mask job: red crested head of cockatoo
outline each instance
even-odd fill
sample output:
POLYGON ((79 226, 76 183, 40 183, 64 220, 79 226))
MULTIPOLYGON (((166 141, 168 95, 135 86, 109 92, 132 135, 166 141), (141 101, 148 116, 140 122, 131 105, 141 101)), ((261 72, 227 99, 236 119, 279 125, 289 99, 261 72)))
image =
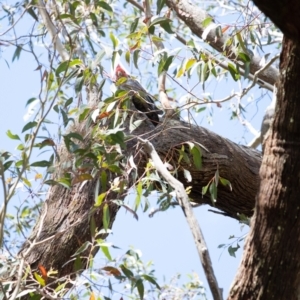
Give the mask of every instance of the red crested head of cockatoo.
POLYGON ((127 78, 128 76, 128 75, 124 69, 118 64, 115 70, 115 74, 116 80, 117 80, 123 77, 127 78))

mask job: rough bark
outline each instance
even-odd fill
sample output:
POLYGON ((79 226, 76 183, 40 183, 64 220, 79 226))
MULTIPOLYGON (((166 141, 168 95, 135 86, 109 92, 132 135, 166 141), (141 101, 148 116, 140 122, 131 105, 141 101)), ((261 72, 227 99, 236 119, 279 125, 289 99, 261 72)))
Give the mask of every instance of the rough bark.
POLYGON ((266 140, 265 151, 260 172, 261 182, 250 233, 247 239, 243 258, 241 264, 229 295, 229 299, 299 299, 300 291, 300 259, 299 255, 300 247, 300 219, 299 196, 298 190, 300 174, 299 150, 300 140, 300 95, 299 91, 300 63, 300 47, 299 42, 300 27, 299 23, 300 7, 299 1, 286 1, 254 0, 255 4, 282 30, 285 35, 280 62, 280 80, 278 84, 277 106, 272 131, 266 140))
POLYGON ((260 172, 261 182, 250 233, 245 246, 244 256, 230 293, 229 299, 292 299, 299 299, 300 291, 300 208, 299 204, 300 152, 300 95, 299 91, 300 49, 300 43, 284 38, 280 64, 281 76, 278 84, 277 105, 273 127, 271 134, 267 137, 264 156, 260 172))
POLYGON ((228 187, 218 186, 218 198, 215 207, 219 209, 229 216, 238 219, 241 213, 248 217, 252 215, 259 181, 258 173, 261 161, 261 153, 257 150, 236 144, 204 128, 190 125, 176 120, 171 120, 155 130, 151 139, 152 143, 162 159, 174 165, 174 168, 178 168, 177 177, 186 187, 192 186, 190 196, 196 203, 213 205, 209 195, 202 197, 202 187, 207 185, 209 181, 213 178, 218 168, 220 176, 229 180, 233 187, 232 192, 228 187), (178 154, 177 150, 180 149, 182 144, 187 142, 194 142, 202 145, 202 158, 203 162, 201 170, 197 170, 193 164, 187 165, 183 163, 178 167, 178 154), (192 182, 187 182, 184 176, 183 169, 189 170, 192 176, 192 182))

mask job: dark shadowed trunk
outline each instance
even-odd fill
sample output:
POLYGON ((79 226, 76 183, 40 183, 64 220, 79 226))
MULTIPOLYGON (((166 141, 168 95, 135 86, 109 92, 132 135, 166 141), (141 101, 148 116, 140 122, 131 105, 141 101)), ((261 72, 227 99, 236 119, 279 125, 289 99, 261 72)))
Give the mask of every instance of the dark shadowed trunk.
POLYGON ((299 88, 300 70, 300 27, 299 23, 300 9, 300 1, 286 1, 254 0, 255 4, 282 30, 285 35, 280 61, 280 78, 278 84, 277 104, 275 116, 271 133, 266 140, 265 151, 260 172, 261 182, 256 204, 251 231, 247 239, 243 259, 230 293, 229 299, 299 299, 300 291, 300 206, 299 198, 300 164, 299 160, 300 152, 300 92, 299 88))
POLYGON ((266 142, 263 160, 260 172, 261 182, 250 233, 247 239, 243 259, 228 299, 299 299, 300 289, 300 208, 299 193, 300 171, 300 92, 299 88, 300 70, 300 44, 285 37, 283 44, 280 65, 281 74, 278 86, 277 105, 273 129, 266 142))

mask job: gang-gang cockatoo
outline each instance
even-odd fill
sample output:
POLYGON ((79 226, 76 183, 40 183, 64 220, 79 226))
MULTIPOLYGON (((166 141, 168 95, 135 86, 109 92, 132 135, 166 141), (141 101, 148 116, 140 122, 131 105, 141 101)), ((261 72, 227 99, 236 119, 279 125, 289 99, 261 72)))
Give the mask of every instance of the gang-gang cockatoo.
POLYGON ((115 71, 115 80, 117 81, 121 78, 125 78, 126 80, 118 85, 118 89, 119 88, 126 91, 131 91, 135 92, 131 97, 133 103, 136 109, 146 114, 146 115, 150 120, 154 126, 158 126, 159 120, 158 113, 162 113, 154 104, 155 99, 143 88, 139 82, 126 73, 126 71, 118 64, 115 71))

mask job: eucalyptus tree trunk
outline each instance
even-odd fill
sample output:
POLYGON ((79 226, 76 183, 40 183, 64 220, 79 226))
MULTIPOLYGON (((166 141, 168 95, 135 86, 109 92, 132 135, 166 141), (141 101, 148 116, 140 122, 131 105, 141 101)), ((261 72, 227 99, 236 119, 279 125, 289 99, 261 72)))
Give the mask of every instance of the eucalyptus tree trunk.
POLYGON ((300 3, 296 1, 284 1, 254 0, 255 4, 282 30, 285 35, 280 60, 280 78, 277 84, 278 88, 276 112, 271 132, 267 138, 264 150, 264 155, 260 172, 261 181, 251 225, 251 230, 246 242, 243 259, 230 292, 229 299, 299 299, 300 291, 300 217, 299 194, 300 163, 299 159, 300 153, 300 94, 299 89, 300 67, 300 30, 299 23, 300 3))

